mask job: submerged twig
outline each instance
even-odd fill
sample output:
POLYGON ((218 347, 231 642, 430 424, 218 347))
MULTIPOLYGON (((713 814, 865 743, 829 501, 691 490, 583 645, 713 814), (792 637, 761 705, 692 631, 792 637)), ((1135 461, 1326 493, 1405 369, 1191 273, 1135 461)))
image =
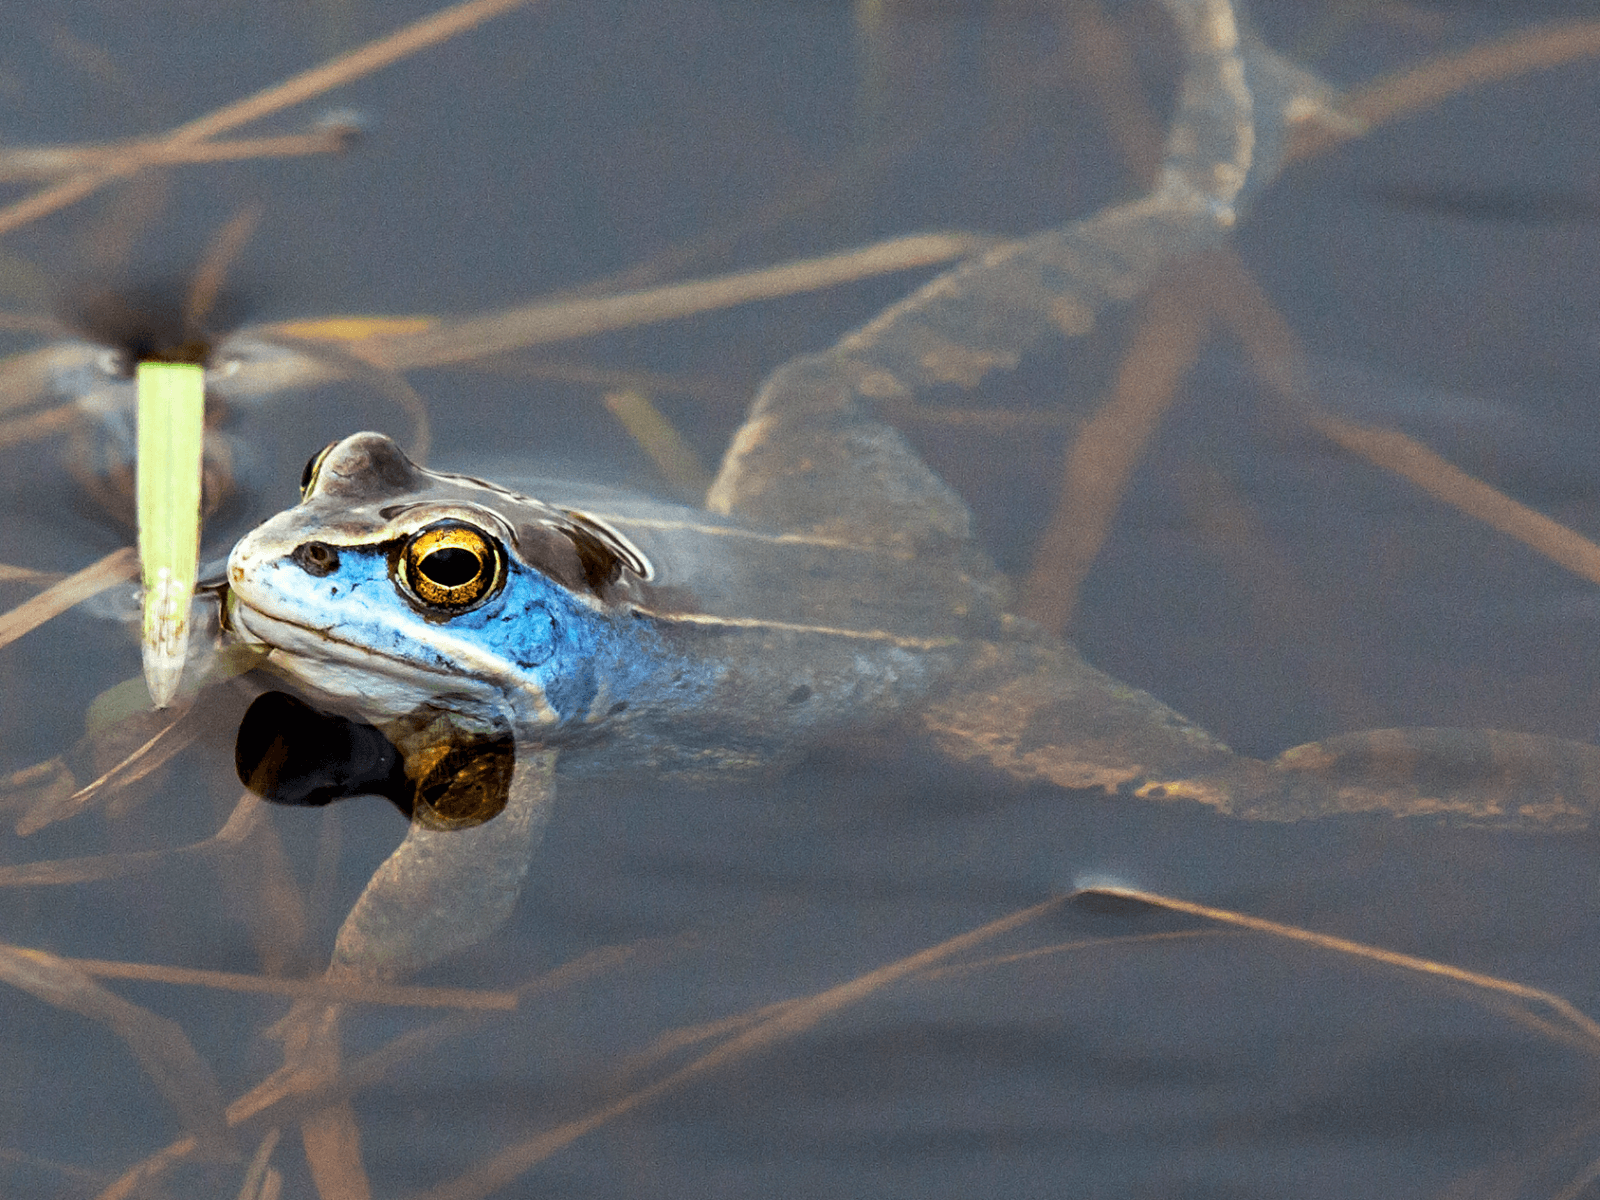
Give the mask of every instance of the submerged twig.
POLYGON ((1321 410, 1304 376, 1304 352, 1297 335, 1233 253, 1220 256, 1221 273, 1209 301, 1242 342, 1255 373, 1310 426, 1341 447, 1406 480, 1465 514, 1511 537, 1583 578, 1600 583, 1600 546, 1454 465, 1427 447, 1399 431, 1363 426, 1321 410))
POLYGON ((1076 605, 1079 589, 1107 538, 1127 482, 1203 344, 1210 323, 1204 299, 1211 272, 1203 269, 1203 259, 1173 270, 1150 291, 1142 320, 1122 361, 1112 393, 1080 430, 1067 452, 1057 508, 1034 553, 1034 564, 1022 588, 1022 614, 1058 635, 1066 629, 1076 605))
MULTIPOLYGON (((335 1080, 307 1080, 297 1068, 285 1067, 228 1105, 225 1118, 230 1129, 261 1128, 271 1123, 283 1123, 343 1101, 378 1082, 398 1066, 446 1041, 480 1028, 487 1015, 481 1012, 460 1012, 404 1034, 348 1065, 335 1080)), ((683 939, 675 938, 604 947, 536 977, 516 989, 523 999, 560 991, 645 957, 651 949, 681 945, 683 939)), ((191 1136, 180 1138, 130 1168, 97 1195, 96 1200, 124 1200, 198 1152, 201 1145, 191 1136)))
POLYGON ((1589 1053, 1600 1054, 1600 1024, 1559 995, 1534 987, 1422 957, 1401 953, 1283 923, 1132 888, 1100 885, 1080 889, 1073 896, 1105 896, 1124 899, 1278 937, 1357 958, 1397 967, 1406 971, 1466 985, 1473 990, 1506 996, 1545 1006, 1580 1034, 1589 1053))
POLYGON ((88 170, 130 172, 141 168, 302 156, 340 152, 350 146, 353 132, 346 125, 304 133, 193 143, 174 143, 166 140, 125 142, 93 146, 16 147, 0 153, 0 180, 49 177, 88 170))
POLYGON ((261 817, 260 808, 264 802, 245 792, 222 828, 206 839, 169 849, 118 853, 0 866, 0 887, 58 886, 114 878, 124 878, 155 870, 184 857, 200 857, 233 850, 248 837, 261 817))
POLYGON ((373 983, 351 984, 322 978, 296 979, 143 963, 71 958, 63 959, 90 976, 127 979, 240 992, 278 995, 353 1004, 496 1011, 513 1011, 518 1005, 517 991, 393 985, 373 983))
POLYGON ((1293 161, 1314 156, 1376 127, 1430 108, 1452 95, 1600 54, 1600 21, 1580 20, 1544 25, 1511 33, 1452 55, 1434 57, 1418 65, 1353 89, 1342 98, 1338 109, 1353 121, 1346 129, 1329 126, 1303 129, 1289 149, 1288 158, 1293 161))
POLYGON ((71 962, 41 951, 0 945, 0 980, 55 1006, 82 1015, 103 1025, 123 1040, 170 1104, 177 1110, 186 1128, 202 1143, 218 1144, 224 1141, 226 1126, 221 1091, 213 1074, 178 1025, 103 989, 71 962))
POLYGON ((770 1016, 665 1077, 546 1132, 503 1150, 485 1163, 450 1182, 413 1196, 411 1200, 478 1200, 503 1187, 534 1166, 595 1129, 678 1090, 694 1080, 805 1033, 829 1017, 876 994, 898 982, 1029 923, 1059 908, 1066 898, 1054 897, 862 974, 842 984, 803 999, 780 1004, 770 1016))
MULTIPOLYGON (((389 340, 379 336, 351 348, 374 363, 400 370, 447 365, 492 354, 690 316, 709 311, 826 288, 895 272, 942 264, 973 253, 989 241, 972 235, 951 233, 904 236, 854 250, 706 279, 686 281, 641 291, 574 300, 546 300, 484 316, 447 323, 419 335, 389 340)), ((270 337, 272 326, 262 331, 270 337)))
POLYGON ((629 388, 606 392, 604 399, 605 406, 652 461, 664 479, 683 496, 699 500, 711 482, 711 475, 675 428, 641 389, 629 388))
MULTIPOLYGON (((199 143, 244 124, 292 106, 367 75, 533 0, 469 0, 433 15, 282 82, 175 128, 158 142, 170 146, 199 143)), ((130 173, 133 167, 107 167, 86 172, 0 210, 0 235, 8 232, 84 198, 107 184, 130 173)))
POLYGON ((71 575, 0 616, 0 648, 8 644, 57 615, 113 586, 131 579, 138 568, 137 552, 131 547, 124 547, 71 575))

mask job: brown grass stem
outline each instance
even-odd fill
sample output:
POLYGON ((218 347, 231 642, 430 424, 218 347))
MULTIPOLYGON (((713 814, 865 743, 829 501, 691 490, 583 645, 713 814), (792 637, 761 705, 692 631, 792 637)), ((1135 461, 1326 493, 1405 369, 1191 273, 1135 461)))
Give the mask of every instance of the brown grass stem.
POLYGON ((663 1078, 533 1138, 507 1148, 476 1169, 416 1197, 412 1200, 479 1200, 513 1181, 522 1173, 588 1133, 728 1065, 807 1032, 828 1017, 879 992, 885 988, 1059 909, 1065 898, 1057 897, 1018 911, 804 999, 784 1004, 771 1016, 663 1078))
POLYGON ((1311 157, 1369 129, 1423 111, 1454 95, 1537 71, 1548 70, 1579 59, 1600 55, 1600 20, 1577 20, 1540 25, 1485 42, 1456 54, 1434 57, 1414 67, 1368 83, 1345 94, 1338 105, 1340 111, 1366 128, 1343 135, 1322 125, 1314 128, 1289 148, 1288 161, 1311 157))
MULTIPOLYGON (((534 0, 467 0, 291 78, 173 129, 157 142, 171 147, 197 143, 297 104, 365 76, 534 0)), ((87 171, 0 210, 0 236, 86 197, 106 184, 138 168, 121 166, 87 171)))
POLYGON ((1585 579, 1600 583, 1600 546, 1470 474, 1402 432, 1361 425, 1336 416, 1317 407, 1303 376, 1303 351, 1298 337, 1234 252, 1219 255, 1218 285, 1208 293, 1209 301, 1242 342, 1257 376, 1318 432, 1346 450, 1410 482, 1459 511, 1511 537, 1585 579))
POLYGON ((57 615, 113 586, 131 579, 138 570, 137 553, 132 547, 123 547, 69 576, 0 616, 0 647, 7 645, 57 615))
POLYGON ((1600 1025, 1559 995, 1527 985, 1429 959, 1393 951, 1295 926, 1132 888, 1103 886, 1081 889, 1076 895, 1096 895, 1135 900, 1144 904, 1274 936, 1342 954, 1465 985, 1470 988, 1544 1005, 1582 1032, 1588 1052, 1600 1055, 1600 1025))
POLYGON ((1057 508, 1034 553, 1033 566, 1022 588, 1022 614, 1049 630, 1064 633, 1076 606, 1079 590, 1107 537, 1128 481, 1203 344, 1209 325, 1205 288, 1207 272, 1191 263, 1174 270, 1158 281, 1147 298, 1140 323, 1123 358, 1110 395, 1082 427, 1066 455, 1057 508))
POLYGON ((753 270, 644 290, 579 300, 553 299, 444 325, 433 331, 388 341, 380 335, 351 347, 374 364, 398 370, 446 365, 539 344, 568 340, 635 326, 673 320, 728 307, 822 289, 895 272, 942 264, 969 255, 987 243, 986 239, 964 234, 925 234, 893 239, 850 251, 753 270))
POLYGON ((306 133, 177 144, 166 140, 136 141, 87 146, 15 148, 0 154, 0 180, 48 177, 88 171, 114 171, 125 174, 144 168, 271 158, 296 157, 337 152, 350 146, 350 133, 342 128, 306 133))
POLYGON ((516 1009, 519 995, 516 991, 372 984, 344 984, 322 979, 289 979, 204 969, 119 961, 70 958, 65 960, 91 976, 240 992, 325 1000, 331 1002, 388 1006, 497 1011, 508 1011, 516 1009))
POLYGON ((31 442, 65 431, 77 421, 79 415, 77 405, 71 401, 48 409, 0 422, 0 448, 31 442))

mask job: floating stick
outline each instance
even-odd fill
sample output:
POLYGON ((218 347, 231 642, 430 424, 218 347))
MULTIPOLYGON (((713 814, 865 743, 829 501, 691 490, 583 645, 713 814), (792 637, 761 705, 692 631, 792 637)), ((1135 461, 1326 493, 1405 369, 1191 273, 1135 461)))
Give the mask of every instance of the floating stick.
POLYGON ((137 364, 138 411, 137 514, 144 597, 142 652, 145 680, 156 708, 166 707, 176 693, 187 651, 191 603, 197 574, 200 512, 204 384, 203 368, 196 364, 147 361, 137 364))

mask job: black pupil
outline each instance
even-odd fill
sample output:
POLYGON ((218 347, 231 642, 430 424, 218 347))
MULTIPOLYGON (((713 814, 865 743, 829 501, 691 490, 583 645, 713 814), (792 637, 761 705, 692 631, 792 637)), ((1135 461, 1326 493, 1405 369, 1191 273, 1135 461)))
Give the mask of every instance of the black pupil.
POLYGON ((441 587, 454 588, 469 583, 479 575, 482 566, 479 557, 469 550, 458 548, 443 548, 427 555, 418 566, 421 572, 431 581, 441 587))

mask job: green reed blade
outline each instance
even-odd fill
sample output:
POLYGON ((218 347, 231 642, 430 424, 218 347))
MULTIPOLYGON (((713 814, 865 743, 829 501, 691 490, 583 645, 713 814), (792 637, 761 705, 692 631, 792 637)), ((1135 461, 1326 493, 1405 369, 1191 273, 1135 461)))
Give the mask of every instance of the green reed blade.
POLYGON ((197 574, 200 514, 204 384, 203 367, 193 364, 144 361, 138 364, 137 475, 138 540, 144 590, 142 653, 145 680, 155 707, 167 707, 176 692, 187 652, 191 603, 197 574))

